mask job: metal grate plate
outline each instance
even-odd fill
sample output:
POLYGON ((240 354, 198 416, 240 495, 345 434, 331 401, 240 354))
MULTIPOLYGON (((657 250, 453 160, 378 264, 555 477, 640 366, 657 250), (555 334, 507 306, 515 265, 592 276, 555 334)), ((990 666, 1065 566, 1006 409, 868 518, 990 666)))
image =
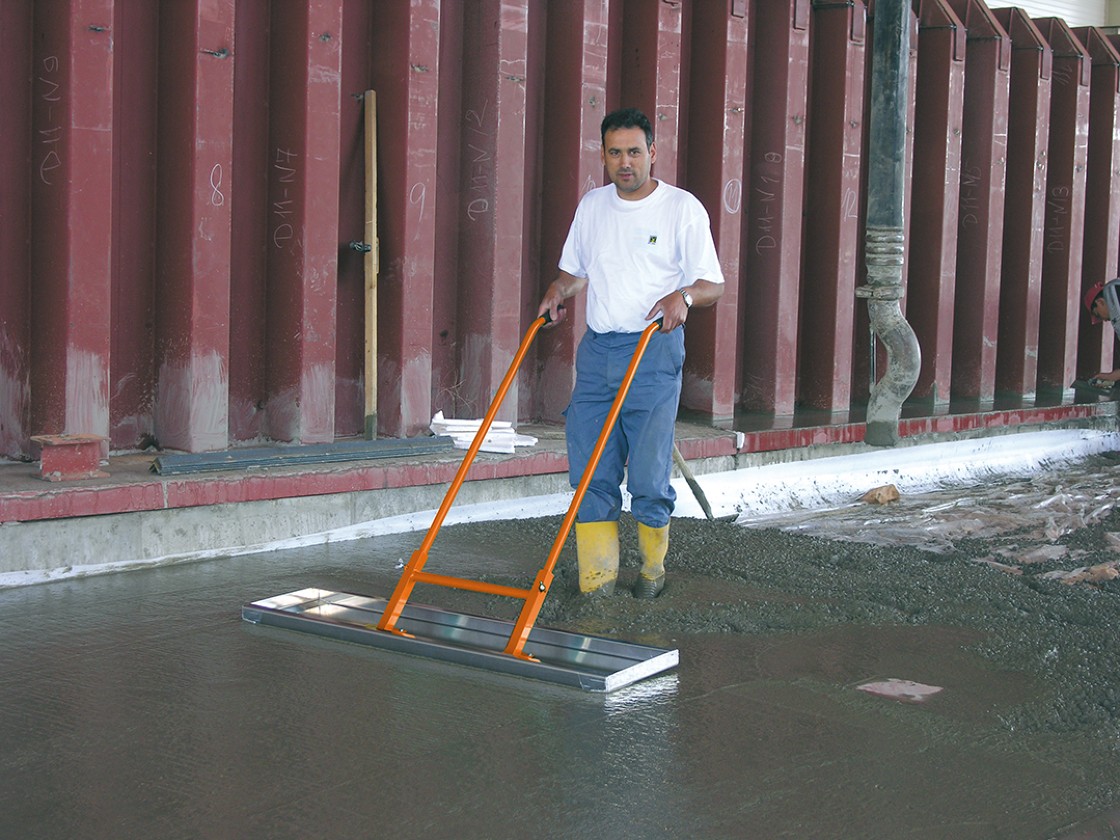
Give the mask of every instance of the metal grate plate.
POLYGON ((311 588, 250 602, 241 608, 244 621, 286 628, 375 647, 598 692, 609 692, 675 667, 680 659, 678 651, 558 630, 533 627, 524 649, 541 661, 531 662, 502 653, 513 631, 514 622, 452 612, 420 604, 407 603, 396 626, 414 635, 410 638, 375 629, 388 599, 311 588))

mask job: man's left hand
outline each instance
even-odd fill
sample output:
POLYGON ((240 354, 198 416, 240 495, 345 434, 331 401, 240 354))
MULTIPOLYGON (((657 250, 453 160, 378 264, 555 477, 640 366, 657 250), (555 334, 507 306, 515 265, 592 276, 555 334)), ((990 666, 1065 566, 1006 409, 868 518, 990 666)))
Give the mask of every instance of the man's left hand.
POLYGON ((658 300, 646 316, 646 321, 652 321, 660 316, 662 320, 661 332, 669 332, 684 324, 687 318, 689 310, 680 291, 675 291, 658 300))
MULTIPOLYGON (((689 308, 680 289, 679 289, 658 300, 646 316, 646 321, 652 321, 660 315, 662 319, 662 330, 668 332, 684 324, 688 316, 689 308)), ((725 284, 699 279, 686 288, 693 299, 693 307, 704 307, 714 305, 723 294, 725 284)))

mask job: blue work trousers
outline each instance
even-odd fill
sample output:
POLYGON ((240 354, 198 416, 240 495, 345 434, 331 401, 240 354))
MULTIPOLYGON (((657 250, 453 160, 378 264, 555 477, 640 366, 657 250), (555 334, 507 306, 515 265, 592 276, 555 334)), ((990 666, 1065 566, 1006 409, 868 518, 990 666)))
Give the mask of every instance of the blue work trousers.
MULTIPOLYGON (((579 522, 617 521, 623 505, 620 487, 625 476, 634 519, 656 529, 668 524, 677 496, 671 484, 672 452, 684 354, 684 328, 667 333, 654 332, 642 358, 616 424, 609 438, 577 515, 579 522)), ((578 348, 576 363, 576 382, 570 403, 565 412, 570 484, 574 489, 579 485, 639 341, 641 333, 596 333, 588 329, 578 348)))

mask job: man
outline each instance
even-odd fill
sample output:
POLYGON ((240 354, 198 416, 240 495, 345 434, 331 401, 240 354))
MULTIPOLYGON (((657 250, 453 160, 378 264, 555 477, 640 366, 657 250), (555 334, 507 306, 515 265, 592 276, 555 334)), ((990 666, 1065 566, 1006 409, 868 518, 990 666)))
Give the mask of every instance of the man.
MULTIPOLYGON (((1091 317, 1091 323, 1095 325, 1103 321, 1109 321, 1116 335, 1120 336, 1120 300, 1118 300, 1118 287, 1120 287, 1120 278, 1107 282, 1099 281, 1086 292, 1083 302, 1091 317)), ((1090 378, 1089 384, 1096 388, 1109 389, 1120 379, 1120 369, 1109 371, 1100 371, 1090 378)))
POLYGON ((589 191, 579 202, 559 263, 559 273, 542 298, 537 315, 550 314, 553 326, 565 317, 562 301, 587 288, 587 329, 577 352, 575 388, 565 415, 571 486, 578 486, 641 335, 650 322, 660 318, 663 325, 654 333, 638 368, 615 429, 611 435, 577 515, 576 536, 580 591, 604 595, 613 594, 619 563, 618 522, 622 505, 620 486, 629 460, 627 479, 642 565, 633 593, 638 598, 656 598, 664 586, 669 521, 676 497, 670 482, 674 431, 680 393, 684 350, 684 324, 692 307, 712 306, 722 294, 724 281, 705 209, 692 194, 650 177, 657 153, 649 118, 634 108, 608 113, 601 124, 601 158, 611 184, 589 191))

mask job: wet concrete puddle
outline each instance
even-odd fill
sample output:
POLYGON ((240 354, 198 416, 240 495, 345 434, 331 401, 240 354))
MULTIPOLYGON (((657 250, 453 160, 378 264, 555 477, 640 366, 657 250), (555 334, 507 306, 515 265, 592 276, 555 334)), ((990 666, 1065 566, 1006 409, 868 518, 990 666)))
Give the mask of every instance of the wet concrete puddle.
MULTIPOLYGON (((574 549, 568 544, 538 624, 680 648, 678 669, 603 696, 248 624, 239 619, 243 602, 308 586, 387 596, 422 534, 410 533, 0 591, 0 714, 6 743, 0 758, 0 837, 505 837, 704 838, 748 837, 1083 838, 1114 836, 1120 799, 1120 657, 1115 654, 1120 592, 1114 580, 1069 585, 1042 576, 1060 567, 1109 561, 1120 522, 1110 505, 1090 498, 1075 528, 1046 531, 1055 502, 1033 510, 1028 523, 937 537, 935 550, 897 540, 859 541, 821 524, 835 513, 756 527, 682 519, 673 522, 669 586, 654 603, 639 602, 624 592, 593 603, 574 594, 574 549), (995 556, 1010 564, 1043 542, 1067 550, 1010 574, 976 560, 995 556)), ((428 569, 524 585, 543 561, 561 518, 446 526, 433 549, 428 569)), ((518 607, 497 597, 424 588, 416 599, 465 612, 509 618, 518 607)), ((1097 461, 1079 480, 1112 498, 1112 461, 1097 461)), ((637 564, 633 527, 624 521, 622 585, 632 580, 637 564)), ((921 500, 925 508, 953 506, 948 498, 921 500)))

